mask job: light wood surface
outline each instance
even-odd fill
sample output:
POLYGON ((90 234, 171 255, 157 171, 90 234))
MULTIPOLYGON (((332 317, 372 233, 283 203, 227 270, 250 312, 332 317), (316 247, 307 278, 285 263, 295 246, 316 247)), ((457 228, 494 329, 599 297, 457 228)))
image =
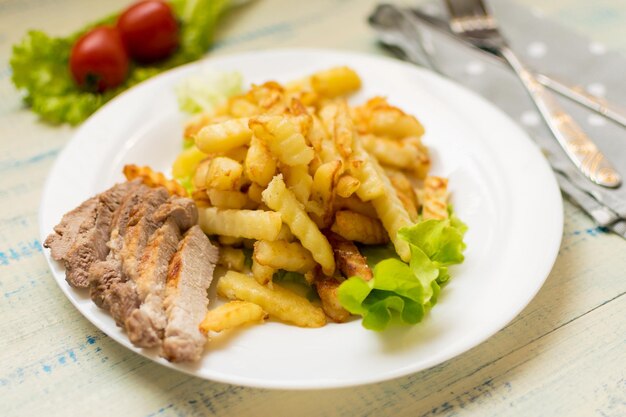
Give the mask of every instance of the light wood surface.
MULTIPOLYGON (((489 340, 458 357, 426 371, 392 381, 349 389, 293 392, 252 389, 200 380, 165 368, 127 350, 93 327, 65 298, 53 280, 41 252, 37 220, 40 192, 52 163, 73 132, 71 128, 47 126, 26 110, 10 82, 9 49, 31 27, 63 35, 95 18, 124 6, 129 1, 27 0, 0 0, 0 416, 261 416, 581 416, 626 417, 626 241, 598 230, 577 208, 565 203, 565 227, 561 250, 553 270, 539 294, 517 318, 489 340)), ((355 0, 285 1, 259 0, 232 13, 220 28, 215 54, 273 47, 298 46, 328 47, 382 54, 364 20, 376 1, 355 0)), ((626 5, 617 1, 558 0, 549 4, 536 0, 523 0, 528 5, 541 8, 547 17, 565 24, 592 39, 625 52, 626 5)))

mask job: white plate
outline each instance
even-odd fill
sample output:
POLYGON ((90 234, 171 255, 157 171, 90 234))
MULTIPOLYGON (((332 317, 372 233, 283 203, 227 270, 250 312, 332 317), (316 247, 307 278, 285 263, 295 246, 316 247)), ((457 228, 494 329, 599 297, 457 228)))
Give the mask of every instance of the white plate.
POLYGON ((246 82, 257 83, 269 80, 287 81, 330 66, 347 65, 357 70, 363 80, 363 89, 354 99, 355 104, 375 95, 387 96, 390 102, 417 116, 426 127, 425 143, 433 150, 433 173, 449 177, 454 205, 459 216, 468 224, 466 262, 452 270, 453 279, 443 290, 439 302, 420 325, 394 328, 382 333, 367 331, 357 321, 315 329, 304 329, 272 322, 211 341, 202 362, 192 366, 171 364, 153 353, 134 348, 109 315, 95 306, 85 292, 74 290, 65 281, 63 268, 45 253, 54 276, 66 296, 87 319, 119 343, 159 363, 202 378, 248 386, 291 389, 310 389, 350 386, 396 378, 434 366, 476 346, 502 328, 526 306, 545 281, 556 258, 562 234, 562 200, 554 178, 539 150, 508 117, 478 96, 430 72, 394 60, 345 52, 300 49, 256 52, 209 59, 173 70, 139 85, 109 103, 83 124, 55 162, 44 191, 39 215, 42 240, 65 213, 84 200, 123 179, 120 171, 125 163, 146 164, 167 172, 180 147, 184 115, 178 112, 174 86, 183 78, 204 68, 241 72, 246 82))

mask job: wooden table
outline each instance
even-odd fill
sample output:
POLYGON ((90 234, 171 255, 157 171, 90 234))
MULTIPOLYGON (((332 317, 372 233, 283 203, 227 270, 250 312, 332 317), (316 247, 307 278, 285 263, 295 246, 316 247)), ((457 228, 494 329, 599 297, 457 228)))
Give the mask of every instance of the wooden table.
MULTIPOLYGON (((216 415, 251 416, 380 416, 626 416, 626 241, 598 230, 588 218, 570 204, 565 203, 565 227, 561 251, 551 274, 539 294, 515 320, 487 341, 464 354, 431 369, 393 381, 348 389, 296 392, 252 389, 205 381, 164 368, 120 346, 91 325, 63 296, 50 274, 42 253, 37 221, 40 192, 53 160, 74 133, 70 127, 53 127, 42 123, 23 106, 12 85, 7 63, 11 45, 19 40, 27 28, 39 28, 55 34, 64 34, 127 3, 122 0, 105 2, 69 0, 0 0, 0 318, 0 416, 193 416, 216 415)), ((371 33, 364 20, 376 1, 328 0, 305 2, 264 0, 255 2, 232 13, 220 28, 215 54, 271 47, 298 46, 330 47, 381 54, 371 33)), ((546 16, 612 48, 626 51, 626 5, 613 1, 556 0, 548 5, 539 0, 519 0, 534 7, 541 7, 546 16)))

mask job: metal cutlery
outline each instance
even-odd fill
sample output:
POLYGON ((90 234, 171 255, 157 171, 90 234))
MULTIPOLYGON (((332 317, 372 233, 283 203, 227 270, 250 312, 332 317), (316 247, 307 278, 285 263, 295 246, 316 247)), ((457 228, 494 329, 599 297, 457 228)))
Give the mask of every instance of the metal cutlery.
MULTIPOLYGON (((425 13, 418 9, 405 10, 392 5, 384 4, 378 6, 376 10, 370 17, 370 23, 379 31, 386 46, 400 46, 401 50, 416 49, 425 54, 406 56, 406 59, 416 63, 424 63, 432 67, 434 62, 428 49, 421 46, 422 42, 416 42, 421 45, 412 45, 407 39, 414 39, 422 41, 420 31, 408 22, 412 19, 416 20, 433 30, 471 47, 475 50, 481 52, 485 58, 498 61, 506 65, 504 59, 491 50, 481 48, 464 37, 460 37, 451 31, 447 21, 441 18, 425 13), (411 30, 413 37, 409 38, 405 28, 411 30), (401 47, 397 42, 402 42, 401 47), (421 58, 425 58, 426 62, 421 58)), ((619 124, 626 127, 626 110, 619 107, 601 98, 586 92, 581 87, 569 85, 563 81, 551 76, 534 71, 534 75, 540 83, 554 92, 619 124)))
POLYGON ((487 9, 481 0, 446 0, 445 2, 451 15, 450 22, 450 29, 458 35, 466 38, 471 42, 482 48, 492 49, 496 53, 506 60, 518 76, 552 133, 571 160, 587 178, 599 185, 612 188, 617 187, 621 184, 621 177, 611 164, 577 123, 562 108, 556 100, 536 79, 510 48, 508 43, 499 30, 497 22, 487 9))
MULTIPOLYGON (((436 60, 437 52, 433 45, 431 36, 427 36, 434 31, 444 35, 473 49, 485 58, 505 63, 503 59, 492 51, 483 49, 467 40, 454 34, 445 20, 415 9, 401 8, 392 5, 384 4, 378 6, 369 18, 369 22, 376 30, 382 44, 390 49, 401 58, 417 64, 428 66, 437 71, 442 72, 436 60)), ((543 137, 535 138, 548 152, 546 156, 554 171, 561 189, 566 196, 590 215, 599 225, 626 239, 626 191, 610 189, 598 186, 587 180, 569 161, 553 140, 543 137)), ((591 110, 597 111, 610 119, 617 115, 614 121, 624 125, 626 118, 617 107, 608 108, 606 112, 604 106, 609 104, 574 87, 570 87, 545 75, 539 75, 539 81, 552 90, 562 94, 591 110)))

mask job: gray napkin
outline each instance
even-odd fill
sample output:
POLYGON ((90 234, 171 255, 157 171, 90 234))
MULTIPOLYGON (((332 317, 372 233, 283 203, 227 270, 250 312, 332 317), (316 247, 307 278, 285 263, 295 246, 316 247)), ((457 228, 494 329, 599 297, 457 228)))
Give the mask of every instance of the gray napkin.
MULTIPOLYGON (((514 50, 529 67, 574 85, 578 85, 590 92, 626 108, 626 90, 623 83, 626 66, 626 59, 620 54, 607 50, 604 45, 589 40, 519 5, 509 2, 499 1, 494 4, 494 12, 506 37, 514 50)), ((519 81, 507 67, 483 58, 481 54, 434 32, 423 30, 422 35, 425 42, 430 43, 436 52, 436 64, 442 73, 480 94, 495 104, 521 125, 552 158, 567 168, 569 176, 577 176, 576 171, 553 137, 519 81)), ((626 130, 606 119, 565 99, 559 98, 564 107, 582 127, 618 170, 626 182, 626 130)), ((581 176, 577 180, 585 182, 591 192, 602 196, 602 201, 611 200, 613 209, 626 219, 626 185, 611 191, 595 185, 581 176)), ((421 9, 430 14, 446 17, 440 5, 432 3, 421 9)))

